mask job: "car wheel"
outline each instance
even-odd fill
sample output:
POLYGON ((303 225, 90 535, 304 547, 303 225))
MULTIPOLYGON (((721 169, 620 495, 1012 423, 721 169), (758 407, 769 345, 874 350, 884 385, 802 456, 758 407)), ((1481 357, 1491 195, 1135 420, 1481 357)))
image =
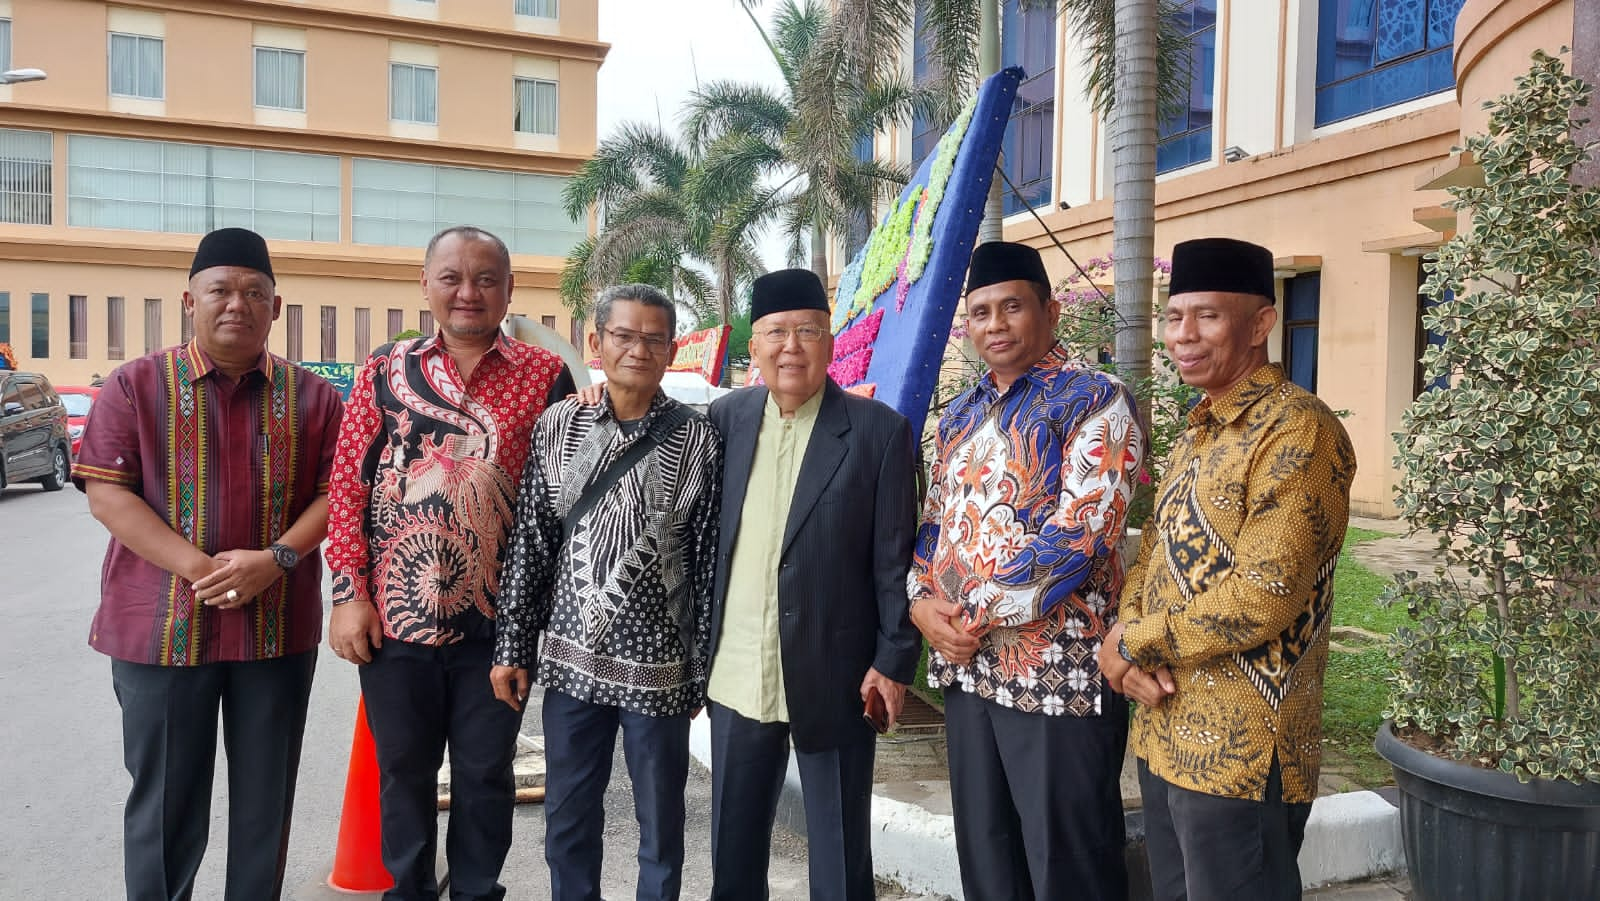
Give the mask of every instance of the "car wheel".
POLYGON ((66 448, 58 444, 52 447, 51 473, 39 480, 45 491, 61 491, 70 480, 70 461, 66 448))

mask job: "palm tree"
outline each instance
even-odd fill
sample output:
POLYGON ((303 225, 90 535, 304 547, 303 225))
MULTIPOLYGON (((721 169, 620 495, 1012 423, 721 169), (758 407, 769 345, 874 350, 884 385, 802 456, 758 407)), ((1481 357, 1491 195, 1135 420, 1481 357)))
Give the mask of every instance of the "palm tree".
POLYGON ((700 170, 704 159, 691 143, 673 137, 659 127, 629 123, 599 145, 594 157, 583 165, 563 192, 564 211, 575 221, 597 207, 605 219, 598 234, 579 243, 569 254, 561 276, 560 293, 564 304, 578 316, 586 315, 595 287, 622 281, 641 281, 659 286, 699 318, 713 312, 720 323, 731 322, 736 291, 762 271, 754 239, 777 212, 770 192, 756 186, 752 177, 741 184, 708 180, 700 170), (718 197, 711 203, 705 193, 714 187, 718 197), (711 271, 710 279, 696 263, 711 271))
MULTIPOLYGON (((721 199, 716 183, 735 186, 752 174, 776 182, 769 199, 783 210, 781 220, 792 262, 800 260, 802 244, 809 238, 811 267, 826 284, 829 276, 828 240, 847 234, 854 218, 870 214, 875 201, 892 197, 910 177, 903 166, 855 156, 855 143, 930 107, 932 92, 915 88, 875 54, 853 55, 858 47, 849 40, 854 28, 874 33, 884 21, 883 9, 907 6, 909 0, 875 0, 832 15, 820 0, 782 0, 773 16, 770 32, 750 16, 778 65, 784 83, 781 90, 729 81, 712 82, 692 95, 685 131, 705 156, 695 189, 704 197, 721 199)), ((746 0, 747 14, 754 2, 746 0)))

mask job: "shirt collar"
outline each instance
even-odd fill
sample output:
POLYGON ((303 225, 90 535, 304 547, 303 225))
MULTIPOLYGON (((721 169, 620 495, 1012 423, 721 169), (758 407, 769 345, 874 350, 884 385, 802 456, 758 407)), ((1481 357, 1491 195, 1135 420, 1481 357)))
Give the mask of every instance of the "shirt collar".
MULTIPOLYGON (((1057 340, 1047 352, 1016 380, 1029 380, 1041 386, 1052 376, 1073 365, 1076 361, 1064 345, 1057 340)), ((989 370, 980 379, 979 384, 990 394, 997 395, 1001 393, 996 385, 993 372, 989 370)))
MULTIPOLYGON (((826 389, 826 382, 816 393, 800 405, 796 411, 794 418, 797 422, 814 420, 820 408, 821 402, 826 389)), ((764 411, 763 419, 768 420, 779 420, 783 419, 781 410, 769 388, 764 411)))
MULTIPOLYGON (((409 353, 416 355, 423 355, 435 352, 445 353, 441 330, 436 329, 433 335, 418 341, 409 353)), ((513 347, 511 340, 502 332, 497 332, 496 340, 485 353, 485 358, 491 353, 496 353, 510 360, 513 347)))
MULTIPOLYGON (((184 348, 193 368, 192 382, 203 378, 218 370, 214 361, 199 345, 197 339, 191 339, 184 348)), ((263 350, 255 368, 270 382, 273 375, 273 359, 271 354, 263 350)))
POLYGON ((1274 391, 1288 379, 1281 366, 1275 363, 1269 363, 1261 366, 1219 398, 1204 397, 1188 414, 1188 420, 1191 425, 1200 425, 1210 421, 1226 426, 1240 416, 1258 400, 1274 391))

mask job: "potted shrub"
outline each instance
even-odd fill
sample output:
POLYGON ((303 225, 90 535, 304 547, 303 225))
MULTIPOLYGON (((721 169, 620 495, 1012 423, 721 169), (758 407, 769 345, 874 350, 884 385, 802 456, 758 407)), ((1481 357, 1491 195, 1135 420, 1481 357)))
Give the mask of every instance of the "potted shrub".
POLYGON ((1377 750, 1393 765, 1401 797, 1402 834, 1415 896, 1420 899, 1600 899, 1600 456, 1600 190, 1572 184, 1572 172, 1593 150, 1573 140, 1591 89, 1567 73, 1560 60, 1541 51, 1511 92, 1490 103, 1489 131, 1466 142, 1484 173, 1484 185, 1452 188, 1453 206, 1468 213, 1472 225, 1440 249, 1423 292, 1439 301, 1423 322, 1444 340, 1423 356, 1427 377, 1449 382, 1422 394, 1405 414, 1397 463, 1403 473, 1397 503, 1412 528, 1438 534, 1444 566, 1431 575, 1406 574, 1390 590, 1390 601, 1406 604, 1416 625, 1396 631, 1392 698, 1377 750))

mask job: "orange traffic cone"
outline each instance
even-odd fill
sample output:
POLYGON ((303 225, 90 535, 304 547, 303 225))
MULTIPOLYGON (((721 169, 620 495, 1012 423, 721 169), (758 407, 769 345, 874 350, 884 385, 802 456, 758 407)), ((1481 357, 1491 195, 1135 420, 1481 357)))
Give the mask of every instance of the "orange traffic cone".
POLYGON ((380 782, 373 739, 368 725, 363 698, 358 704, 334 864, 328 883, 336 890, 352 892, 385 891, 394 885, 393 880, 382 864, 379 801, 380 782))

